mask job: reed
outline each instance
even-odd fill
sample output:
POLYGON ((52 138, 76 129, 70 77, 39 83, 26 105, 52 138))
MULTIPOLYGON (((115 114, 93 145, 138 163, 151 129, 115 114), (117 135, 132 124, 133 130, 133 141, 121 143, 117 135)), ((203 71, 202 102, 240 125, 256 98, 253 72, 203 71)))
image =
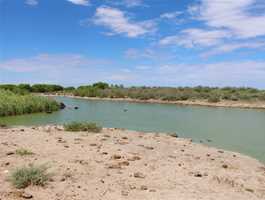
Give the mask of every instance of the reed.
POLYGON ((54 100, 44 97, 37 96, 28 94, 23 95, 21 94, 17 94, 13 92, 6 90, 0 90, 0 117, 27 114, 41 112, 51 112, 59 110, 59 103, 54 100))

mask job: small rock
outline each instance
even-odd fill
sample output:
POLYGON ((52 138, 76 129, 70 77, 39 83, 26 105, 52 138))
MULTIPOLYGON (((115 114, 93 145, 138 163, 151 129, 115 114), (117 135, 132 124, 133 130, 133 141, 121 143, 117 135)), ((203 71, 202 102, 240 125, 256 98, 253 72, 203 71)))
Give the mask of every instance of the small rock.
POLYGON ((223 164, 222 166, 225 170, 226 168, 227 170, 228 166, 227 164, 223 164))
POLYGON ((137 156, 133 156, 133 157, 127 159, 128 161, 132 161, 141 160, 141 157, 137 156))
POLYGON ((135 172, 137 173, 134 173, 134 177, 137 178, 145 178, 146 177, 143 173, 139 172, 135 172))
POLYGON ((117 159, 121 159, 123 157, 120 155, 114 154, 116 155, 114 155, 110 158, 116 160, 117 159))
POLYGON ((115 163, 108 165, 108 168, 111 169, 121 169, 121 165, 118 164, 118 163, 115 163))
POLYGON ((122 190, 124 191, 121 192, 122 196, 128 196, 129 194, 129 192, 127 191, 122 190))
POLYGON ((196 177, 202 177, 202 174, 199 172, 197 172, 193 175, 196 177))
POLYGON ((178 136, 177 133, 170 133, 169 136, 176 138, 180 137, 178 136))
POLYGON ((21 194, 21 196, 22 198, 27 199, 32 199, 33 197, 34 196, 28 193, 24 192, 21 194))
POLYGON ((218 153, 224 153, 224 151, 220 150, 218 150, 218 153))
POLYGON ((149 192, 156 192, 156 190, 154 189, 150 189, 149 192))
POLYGON ((143 185, 139 188, 142 190, 148 190, 148 187, 144 185, 143 185))
POLYGON ((24 129, 20 129, 21 133, 22 132, 26 131, 24 129))
POLYGON ((9 156, 10 155, 14 155, 16 153, 12 152, 7 152, 6 155, 9 156))
POLYGON ((93 143, 91 143, 90 146, 97 146, 97 144, 93 143))
POLYGON ((118 163, 120 164, 118 165, 123 166, 129 166, 130 163, 127 161, 123 161, 118 163))
POLYGON ((144 146, 145 148, 149 150, 153 150, 154 148, 155 147, 148 146, 144 146))

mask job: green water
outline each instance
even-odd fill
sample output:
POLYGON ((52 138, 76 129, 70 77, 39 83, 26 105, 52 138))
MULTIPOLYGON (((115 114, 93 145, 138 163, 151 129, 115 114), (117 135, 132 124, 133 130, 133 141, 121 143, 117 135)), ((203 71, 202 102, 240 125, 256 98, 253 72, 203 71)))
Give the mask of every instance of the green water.
POLYGON ((61 124, 72 121, 88 121, 97 122, 105 127, 116 127, 142 131, 169 132, 177 132, 179 136, 192 139, 198 142, 201 140, 209 145, 243 153, 251 156, 265 162, 265 111, 259 110, 236 109, 226 108, 214 108, 190 106, 183 106, 159 104, 146 104, 122 102, 99 101, 95 101, 62 97, 56 98, 64 103, 69 107, 64 110, 51 114, 35 114, 23 116, 0 118, 0 123, 5 123, 11 125, 33 125, 56 124, 61 124), (78 111, 70 107, 74 106, 79 106, 78 111), (207 143, 207 138, 213 141, 207 143), (124 111, 126 108, 127 112, 124 111))

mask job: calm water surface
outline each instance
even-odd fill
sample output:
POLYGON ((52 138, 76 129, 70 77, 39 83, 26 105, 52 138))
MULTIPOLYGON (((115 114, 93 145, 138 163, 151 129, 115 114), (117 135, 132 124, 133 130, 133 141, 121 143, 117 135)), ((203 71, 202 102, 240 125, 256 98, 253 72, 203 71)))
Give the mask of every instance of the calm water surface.
POLYGON ((176 132, 182 137, 191 138, 198 142, 201 140, 210 145, 246 154, 265 162, 265 111, 259 110, 236 109, 226 108, 214 108, 190 106, 183 106, 159 104, 148 104, 121 102, 99 101, 95 101, 80 99, 75 99, 62 97, 55 98, 65 103, 69 107, 64 110, 51 114, 35 114, 23 116, 0 118, 0 122, 12 125, 41 125, 53 123, 56 124, 61 124, 72 121, 87 121, 96 122, 105 127, 116 127, 142 131, 167 132, 176 132), (79 110, 74 110, 72 106, 78 106, 79 110), (211 143, 207 143, 207 139, 213 140, 211 143))

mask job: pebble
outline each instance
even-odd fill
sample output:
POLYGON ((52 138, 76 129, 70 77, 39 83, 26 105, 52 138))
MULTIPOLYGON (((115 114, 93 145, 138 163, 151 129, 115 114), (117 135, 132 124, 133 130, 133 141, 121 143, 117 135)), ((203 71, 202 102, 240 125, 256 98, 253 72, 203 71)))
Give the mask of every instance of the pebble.
POLYGON ((148 187, 144 185, 143 185, 139 188, 142 190, 148 190, 148 187))
POLYGON ((146 177, 143 173, 139 172, 135 172, 137 173, 134 173, 134 177, 137 178, 145 178, 146 177))
POLYGON ((123 156, 119 155, 116 154, 112 156, 111 159, 118 160, 116 159, 121 159, 122 157, 123 156))
POLYGON ((15 153, 10 151, 11 152, 7 152, 6 154, 7 156, 12 155, 16 154, 15 153))
POLYGON ((27 199, 32 199, 33 197, 34 196, 28 193, 24 192, 21 194, 21 196, 22 198, 27 199))
POLYGON ((202 174, 199 172, 197 172, 193 175, 196 177, 202 177, 202 174))

